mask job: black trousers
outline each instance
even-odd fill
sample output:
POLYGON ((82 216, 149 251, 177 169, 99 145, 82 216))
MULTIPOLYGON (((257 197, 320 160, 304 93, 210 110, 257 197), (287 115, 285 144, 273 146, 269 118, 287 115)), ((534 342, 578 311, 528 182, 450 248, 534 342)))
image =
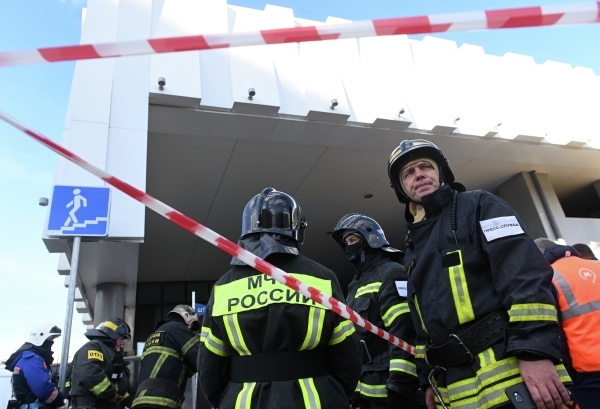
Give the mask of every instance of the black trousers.
POLYGON ((380 402, 372 401, 364 399, 359 399, 359 405, 360 409, 387 409, 387 405, 386 402, 380 402))

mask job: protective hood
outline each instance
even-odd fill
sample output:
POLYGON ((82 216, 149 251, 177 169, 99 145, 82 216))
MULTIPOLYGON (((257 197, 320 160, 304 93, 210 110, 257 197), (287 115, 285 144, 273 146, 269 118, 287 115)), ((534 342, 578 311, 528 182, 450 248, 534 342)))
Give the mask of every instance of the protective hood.
MULTIPOLYGON (((261 233, 246 235, 238 241, 238 245, 246 250, 263 259, 274 253, 279 253, 297 255, 299 254, 298 246, 295 240, 287 236, 281 234, 261 233)), ((245 263, 234 257, 229 264, 233 265, 246 265, 245 263)))

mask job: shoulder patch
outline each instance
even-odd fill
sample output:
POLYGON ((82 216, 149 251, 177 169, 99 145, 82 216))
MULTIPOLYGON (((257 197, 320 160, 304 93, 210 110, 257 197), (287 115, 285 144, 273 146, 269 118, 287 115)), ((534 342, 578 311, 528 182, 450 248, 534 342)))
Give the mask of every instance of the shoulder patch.
POLYGON ((94 350, 88 350, 88 360, 95 359, 95 360, 104 361, 104 357, 102 352, 94 350))
POLYGON ((407 297, 407 281, 395 281, 396 287, 397 290, 399 295, 402 297, 407 297))
POLYGON ((154 346, 159 346, 163 344, 164 336, 165 331, 156 331, 149 336, 145 344, 144 349, 154 346))
POLYGON ((487 241, 490 242, 499 238, 521 234, 525 234, 515 216, 506 216, 480 221, 480 224, 487 241))

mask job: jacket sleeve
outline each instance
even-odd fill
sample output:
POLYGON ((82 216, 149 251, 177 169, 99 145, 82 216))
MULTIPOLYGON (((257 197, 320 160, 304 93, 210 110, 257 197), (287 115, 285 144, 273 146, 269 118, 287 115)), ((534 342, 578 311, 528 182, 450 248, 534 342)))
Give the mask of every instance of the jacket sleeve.
POLYGON ((113 398, 117 392, 108 378, 105 372, 104 366, 106 361, 112 358, 106 355, 100 348, 96 349, 93 345, 89 345, 83 348, 77 353, 81 354, 78 358, 77 369, 81 374, 83 386, 99 399, 104 400, 109 400, 113 398))
MULTIPOLYGON (((350 321, 332 312, 327 312, 334 315, 333 331, 328 343, 327 352, 328 359, 333 376, 341 385, 349 398, 353 395, 359 380, 361 372, 362 352, 359 340, 354 328, 354 324, 350 321)), ((338 300, 343 300, 343 294, 336 278, 332 271, 328 271, 328 277, 332 282, 332 296, 338 300)))
MULTIPOLYGON (((406 299, 408 277, 405 272, 404 267, 395 263, 388 263, 383 281, 378 294, 379 298, 380 314, 386 331, 410 344, 414 343, 416 335, 410 314, 408 303, 406 299)), ((414 356, 389 342, 390 364, 389 376, 386 387, 402 395, 409 400, 419 387, 414 356)))
POLYGON ((506 335, 507 353, 526 360, 551 359, 557 364, 560 360, 560 350, 558 339, 557 309, 550 289, 553 271, 526 230, 522 222, 508 204, 485 191, 479 202, 477 230, 482 248, 489 259, 496 291, 509 315, 509 323, 506 335))
POLYGON ((176 336, 179 349, 185 364, 188 368, 190 376, 197 372, 197 359, 200 341, 200 337, 189 330, 183 327, 177 332, 176 336))
POLYGON ((55 406, 52 404, 61 403, 57 406, 62 406, 65 396, 59 392, 55 385, 51 381, 49 373, 46 365, 40 356, 33 354, 24 354, 23 358, 20 360, 19 365, 28 385, 33 393, 40 401, 52 406, 55 406))
POLYGON ((219 408, 221 398, 228 384, 224 374, 229 354, 225 345, 224 339, 212 317, 213 294, 211 294, 208 305, 206 309, 201 331, 198 362, 199 383, 204 394, 214 408, 219 408))

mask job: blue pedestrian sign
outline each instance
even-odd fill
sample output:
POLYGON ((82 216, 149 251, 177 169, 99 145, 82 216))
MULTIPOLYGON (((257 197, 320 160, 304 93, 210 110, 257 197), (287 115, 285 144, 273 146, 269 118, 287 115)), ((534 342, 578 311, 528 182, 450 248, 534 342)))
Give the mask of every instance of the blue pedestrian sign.
POLYGON ((47 230, 47 236, 107 236, 108 230, 111 190, 107 187, 84 187, 55 185, 53 192, 47 230))

